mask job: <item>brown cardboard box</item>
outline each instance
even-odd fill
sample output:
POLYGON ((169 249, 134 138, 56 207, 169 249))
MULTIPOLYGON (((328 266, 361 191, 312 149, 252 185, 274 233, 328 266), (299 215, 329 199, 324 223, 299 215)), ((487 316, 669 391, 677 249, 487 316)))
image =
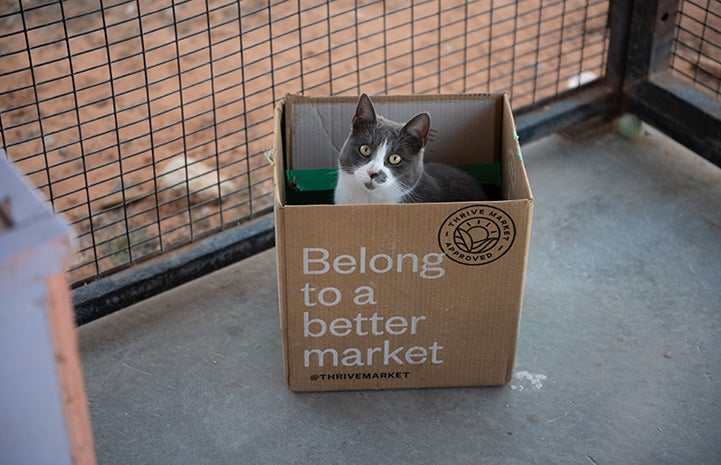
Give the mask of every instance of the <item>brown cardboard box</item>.
POLYGON ((402 122, 424 110, 432 116, 432 134, 425 153, 426 160, 481 167, 477 178, 483 183, 496 183, 501 200, 478 202, 375 205, 331 205, 337 153, 348 134, 357 101, 355 97, 312 98, 290 95, 276 107, 274 152, 275 174, 275 207, 280 313, 286 374, 289 389, 300 391, 502 385, 511 379, 519 324, 533 203, 507 95, 373 96, 377 113, 402 122))

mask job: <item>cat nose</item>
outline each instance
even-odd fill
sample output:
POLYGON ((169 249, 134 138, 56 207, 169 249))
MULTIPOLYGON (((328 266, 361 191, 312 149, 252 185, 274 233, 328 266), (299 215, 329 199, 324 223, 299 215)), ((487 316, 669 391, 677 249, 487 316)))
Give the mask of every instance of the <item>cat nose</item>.
POLYGON ((377 183, 381 183, 385 182, 386 178, 386 175, 384 171, 375 171, 369 170, 368 173, 370 177, 371 180, 375 180, 377 183))

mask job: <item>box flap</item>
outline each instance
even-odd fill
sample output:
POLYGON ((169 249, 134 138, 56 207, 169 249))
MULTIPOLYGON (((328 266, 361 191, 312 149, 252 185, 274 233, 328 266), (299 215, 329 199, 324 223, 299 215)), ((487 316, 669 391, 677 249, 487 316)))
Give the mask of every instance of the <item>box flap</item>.
POLYGON ((507 95, 504 95, 504 103, 502 113, 502 117, 503 121, 502 126, 502 138, 503 144, 501 149, 502 161, 502 194, 504 199, 532 199, 533 198, 524 163, 521 149, 509 100, 507 95))
MULTIPOLYGON (((431 116, 431 133, 425 154, 425 161, 440 161, 450 164, 467 164, 490 163, 496 161, 501 138, 500 125, 502 95, 469 94, 465 95, 393 96, 371 96, 378 114, 395 121, 404 122, 421 112, 429 112, 431 116)), ((289 95, 285 98, 287 104, 286 125, 286 138, 289 142, 286 155, 287 169, 318 169, 335 167, 340 150, 348 135, 357 102, 357 97, 340 97, 318 98, 289 95)))

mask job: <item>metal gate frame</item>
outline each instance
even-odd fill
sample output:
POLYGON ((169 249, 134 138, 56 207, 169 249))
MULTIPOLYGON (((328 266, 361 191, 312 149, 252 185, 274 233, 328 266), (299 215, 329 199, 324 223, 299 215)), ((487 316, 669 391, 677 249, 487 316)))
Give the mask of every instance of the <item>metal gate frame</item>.
MULTIPOLYGON (((713 163, 721 167, 721 104, 673 75, 670 66, 672 40, 679 4, 677 0, 611 1, 608 19, 610 38, 605 77, 589 85, 565 92, 562 96, 539 102, 517 115, 516 121, 520 141, 526 143, 559 131, 572 131, 590 122, 609 121, 626 112, 634 114, 713 163)), ((163 256, 161 261, 142 264, 76 289, 73 293, 77 324, 83 324, 253 255, 274 246, 274 230, 271 214, 254 221, 207 238, 189 247, 163 256)))

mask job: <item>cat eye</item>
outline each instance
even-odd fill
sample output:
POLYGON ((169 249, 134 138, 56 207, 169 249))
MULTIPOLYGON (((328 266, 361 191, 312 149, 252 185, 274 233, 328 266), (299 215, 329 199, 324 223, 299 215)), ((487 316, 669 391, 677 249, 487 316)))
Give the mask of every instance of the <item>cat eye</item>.
POLYGON ((402 158, 400 155, 396 154, 391 154, 388 159, 388 162, 393 165, 397 165, 402 162, 402 158))
POLYGON ((359 153, 365 157, 369 157, 371 155, 372 151, 370 146, 364 144, 359 147, 359 153))

